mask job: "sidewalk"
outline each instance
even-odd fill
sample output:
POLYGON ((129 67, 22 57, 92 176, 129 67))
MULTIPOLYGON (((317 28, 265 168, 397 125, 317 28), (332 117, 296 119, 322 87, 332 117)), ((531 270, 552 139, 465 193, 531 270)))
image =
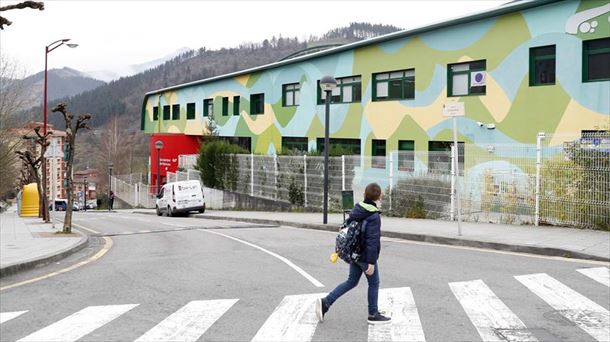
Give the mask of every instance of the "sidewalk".
POLYGON ((87 244, 88 236, 76 232, 69 236, 54 233, 62 228, 56 222, 56 229, 52 230, 52 225, 43 223, 40 218, 22 218, 17 215, 16 207, 12 207, 0 215, 0 277, 4 277, 26 269, 32 268, 58 260, 83 248, 87 244))
MULTIPOLYGON (((604 261, 610 261, 610 232, 558 227, 538 226, 520 226, 483 223, 462 223, 462 236, 458 236, 457 227, 457 222, 435 220, 382 217, 382 236, 450 245, 456 245, 555 256, 604 261)), ((194 215, 201 218, 234 220, 255 223, 274 224, 323 230, 336 231, 343 218, 342 214, 329 214, 327 226, 322 224, 322 213, 257 212, 253 211, 206 211, 206 213, 194 215)), ((145 210, 134 210, 134 212, 150 213, 145 210)))

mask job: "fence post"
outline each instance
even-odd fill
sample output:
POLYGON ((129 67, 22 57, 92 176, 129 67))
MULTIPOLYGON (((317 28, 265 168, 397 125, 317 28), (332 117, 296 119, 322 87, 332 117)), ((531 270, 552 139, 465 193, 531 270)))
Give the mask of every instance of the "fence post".
POLYGON ((455 148, 455 145, 451 145, 451 187, 450 208, 450 219, 451 221, 455 220, 455 174, 456 176, 454 158, 455 154, 454 152, 455 148))
POLYGON ((307 193, 307 155, 305 154, 303 155, 304 163, 304 206, 306 207, 308 206, 307 193))
POLYGON ((391 153, 390 151, 389 170, 389 208, 391 211, 392 207, 392 194, 394 178, 394 160, 393 155, 394 157, 394 151, 392 151, 391 153))
POLYGON ((138 205, 138 186, 137 182, 134 186, 134 207, 137 207, 138 205))
POLYGON ((278 171, 277 154, 274 154, 273 157, 274 171, 275 197, 277 199, 279 198, 278 181, 278 171))
POLYGON ((254 196, 254 155, 255 154, 251 153, 250 173, 251 178, 251 182, 250 186, 251 190, 251 196, 254 196))
POLYGON ((344 191, 346 190, 345 185, 345 155, 343 155, 341 156, 342 168, 342 191, 344 191))
POLYGON ((537 135, 536 152, 536 178, 535 201, 535 226, 539 226, 540 212, 540 198, 541 176, 542 152, 542 141, 545 137, 545 133, 540 131, 537 135))

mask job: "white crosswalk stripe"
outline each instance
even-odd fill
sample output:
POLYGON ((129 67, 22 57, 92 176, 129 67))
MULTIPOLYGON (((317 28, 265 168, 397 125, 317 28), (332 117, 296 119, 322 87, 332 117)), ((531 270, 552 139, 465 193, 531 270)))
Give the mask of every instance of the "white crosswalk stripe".
POLYGON ((578 269, 577 271, 586 276, 606 286, 610 287, 610 269, 606 267, 599 267, 597 268, 592 268, 578 269))
POLYGON ((537 339, 529 332, 524 324, 489 288, 482 280, 473 280, 475 281, 458 282, 448 283, 451 289, 480 335, 484 341, 537 341, 537 339))
POLYGON ((545 273, 516 276, 514 277, 535 294, 541 298, 566 318, 571 321, 590 335, 599 341, 610 341, 610 315, 609 311, 587 298, 546 274, 545 273))
POLYGON ((397 288, 381 289, 379 293, 378 305, 392 320, 390 324, 376 325, 369 325, 368 330, 368 341, 405 341, 410 342, 421 341, 425 341, 425 337, 413 296, 409 287, 397 288))
POLYGON ((55 341, 75 341, 110 322, 126 312, 137 306, 137 304, 132 304, 128 305, 90 306, 63 319, 19 340, 19 342, 32 341, 44 341, 48 342, 55 341))
POLYGON ((0 324, 15 318, 29 311, 27 311, 26 309, 26 311, 8 312, 4 312, 0 313, 0 324))
POLYGON ((187 304, 164 320, 156 326, 137 339, 136 342, 143 342, 148 341, 152 342, 161 341, 196 341, 228 310, 239 300, 237 299, 228 299, 224 300, 216 300, 192 301, 187 304))
POLYGON ((252 341, 310 341, 314 335, 318 322, 315 312, 315 303, 316 299, 325 296, 325 294, 310 294, 306 295, 297 295, 285 296, 284 298, 258 331, 252 341))

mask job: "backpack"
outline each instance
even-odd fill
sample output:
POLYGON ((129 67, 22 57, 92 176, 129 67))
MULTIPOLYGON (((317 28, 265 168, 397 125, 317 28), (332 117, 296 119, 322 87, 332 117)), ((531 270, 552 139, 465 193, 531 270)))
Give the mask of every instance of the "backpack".
POLYGON ((362 226, 363 226, 362 221, 352 221, 348 224, 346 220, 340 227, 340 231, 336 239, 335 251, 340 258, 348 264, 353 263, 358 261, 361 255, 360 244, 361 236, 363 235, 362 226))

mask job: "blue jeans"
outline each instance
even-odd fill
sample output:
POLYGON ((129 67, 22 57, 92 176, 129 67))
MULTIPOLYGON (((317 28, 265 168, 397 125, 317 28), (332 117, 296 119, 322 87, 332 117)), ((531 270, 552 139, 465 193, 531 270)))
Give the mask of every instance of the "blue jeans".
MULTIPOLYGON (((350 290, 357 286, 361 276, 368 267, 368 264, 364 263, 352 263, 350 266, 348 279, 344 282, 340 284, 324 298, 324 303, 329 307, 340 297, 350 290)), ((376 262, 374 272, 371 276, 365 275, 368 282, 368 309, 369 315, 375 315, 378 311, 378 306, 379 276, 378 266, 376 262)))

